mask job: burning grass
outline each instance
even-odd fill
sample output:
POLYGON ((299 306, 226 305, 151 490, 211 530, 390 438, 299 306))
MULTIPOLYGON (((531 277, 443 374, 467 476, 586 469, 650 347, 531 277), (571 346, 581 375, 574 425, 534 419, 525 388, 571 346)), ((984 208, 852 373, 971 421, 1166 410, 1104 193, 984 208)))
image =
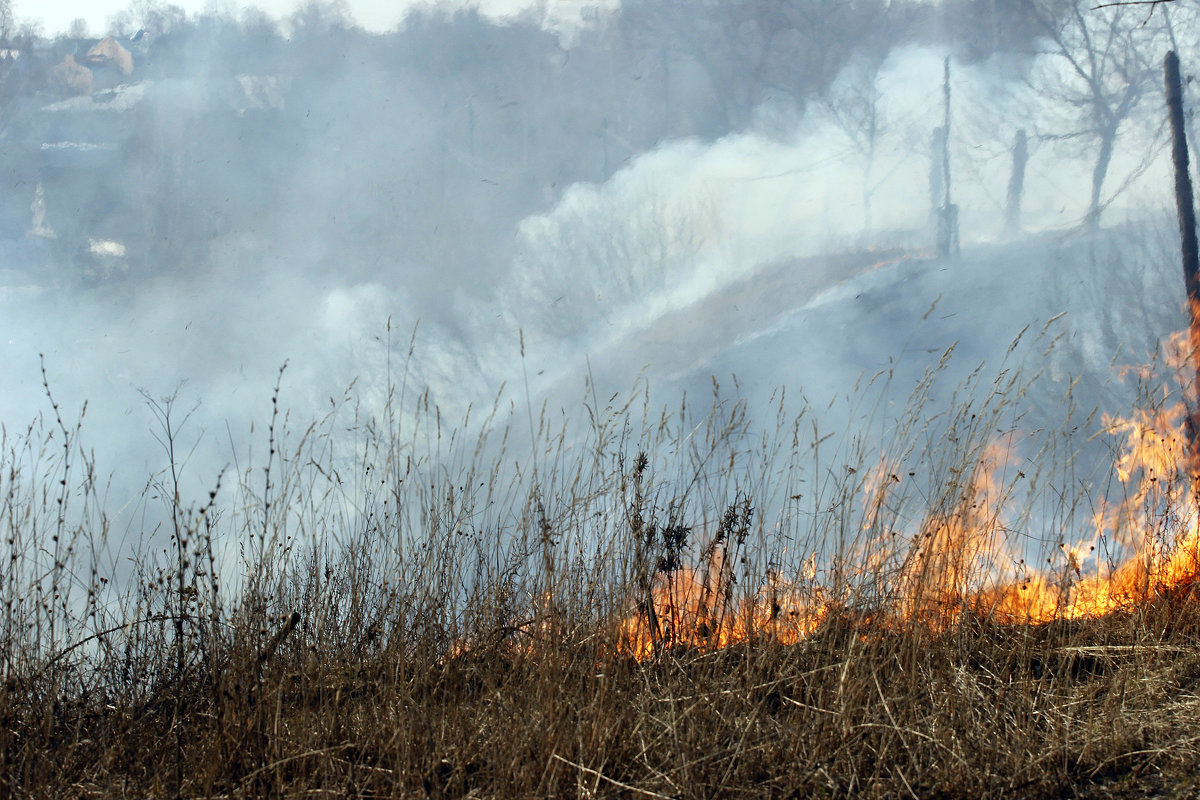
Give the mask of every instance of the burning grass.
MULTIPOLYGON (((1019 410, 1032 382, 1013 367, 987 383, 977 371, 943 409, 928 413, 943 361, 910 393, 905 413, 888 417, 869 406, 854 431, 831 438, 779 396, 768 425, 755 425, 746 404, 715 393, 710 407, 652 414, 644 392, 621 404, 588 397, 584 430, 533 425, 534 452, 512 456, 515 438, 486 421, 476 439, 442 429, 436 409, 397 397, 378 421, 347 405, 302 431, 292 431, 275 395, 265 460, 228 472, 197 504, 184 501, 176 446, 187 427, 174 399, 151 402, 167 466, 152 478, 136 517, 160 523, 136 553, 118 545, 120 518, 107 516, 96 463, 57 411, 3 442, 0 512, 9 550, 3 585, 0 788, 9 796, 621 796, 1173 796, 1196 790, 1200 677, 1196 479, 1182 448, 1183 407, 1166 395, 1102 426, 1117 442, 1112 481, 1080 480, 1073 432, 1093 424, 1064 397, 1066 421, 1054 431, 1026 430, 1019 410)), ((858 395, 882 397, 878 383, 858 395)))

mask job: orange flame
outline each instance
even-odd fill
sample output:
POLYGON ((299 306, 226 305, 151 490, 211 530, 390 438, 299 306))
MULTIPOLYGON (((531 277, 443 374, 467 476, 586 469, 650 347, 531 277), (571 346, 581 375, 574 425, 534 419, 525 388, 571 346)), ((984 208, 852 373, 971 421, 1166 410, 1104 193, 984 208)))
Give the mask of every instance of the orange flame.
MULTIPOLYGON (((959 487, 941 507, 927 513, 914 534, 901 536, 880 521, 891 491, 900 482, 898 466, 885 461, 865 484, 864 528, 875 531, 851 573, 876 582, 873 596, 879 605, 863 616, 884 627, 914 626, 941 631, 969 613, 1007 624, 1042 624, 1052 620, 1099 617, 1193 585, 1200 576, 1200 478, 1184 432, 1188 411, 1183 402, 1135 411, 1129 418, 1105 418, 1106 432, 1125 439, 1113 469, 1123 494, 1119 502, 1105 503, 1094 515, 1093 538, 1074 545, 1061 544, 1060 576, 1030 570, 1006 540, 1003 522, 1007 486, 1002 478, 1013 443, 1009 439, 996 440, 984 450, 971 474, 959 475, 959 487), (1103 541, 1127 556, 1117 565, 1100 563, 1096 546, 1103 541)), ((708 651, 753 638, 792 644, 814 633, 835 609, 849 606, 847 591, 838 594, 816 583, 814 566, 795 584, 771 571, 757 593, 735 604, 725 549, 713 548, 703 570, 682 569, 655 576, 637 610, 619 623, 619 649, 641 660, 669 647, 686 646, 708 651)), ((1179 338, 1168 353, 1169 360, 1187 365, 1186 338, 1179 338)))
POLYGON ((764 586, 749 600, 737 604, 732 601, 732 574, 726 567, 726 551, 720 548, 709 560, 708 568, 702 572, 687 568, 656 575, 649 596, 637 613, 621 620, 618 632, 618 646, 622 652, 640 659, 650 657, 660 650, 683 646, 706 650, 720 649, 734 643, 754 638, 764 638, 788 644, 797 642, 814 632, 828 614, 828 605, 819 588, 807 591, 770 572, 764 586))

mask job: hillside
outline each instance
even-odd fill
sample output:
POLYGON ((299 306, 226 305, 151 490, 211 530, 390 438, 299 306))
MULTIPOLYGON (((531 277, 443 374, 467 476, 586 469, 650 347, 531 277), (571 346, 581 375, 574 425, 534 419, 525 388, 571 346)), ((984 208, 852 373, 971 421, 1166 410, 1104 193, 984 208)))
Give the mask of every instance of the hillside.
POLYGON ((1196 359, 1177 339, 1184 301, 1159 99, 1161 50, 1200 41, 1195 10, 1008 1, 647 0, 600 12, 587 3, 555 7, 580 17, 567 36, 545 8, 499 18, 472 7, 421 6, 387 34, 359 30, 336 3, 310 3, 285 23, 216 6, 198 15, 138 2, 102 36, 0 32, 0 268, 0 761, 0 798, 47 797, 931 797, 1185 797, 1199 788, 1200 472, 1184 424, 1196 359))

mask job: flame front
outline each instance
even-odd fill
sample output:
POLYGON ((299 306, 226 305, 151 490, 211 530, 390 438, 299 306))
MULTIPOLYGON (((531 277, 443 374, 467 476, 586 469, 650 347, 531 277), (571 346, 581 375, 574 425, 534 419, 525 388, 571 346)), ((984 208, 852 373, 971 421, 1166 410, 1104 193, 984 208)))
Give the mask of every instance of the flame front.
MULTIPOLYGON (((869 604, 858 606, 853 616, 887 628, 912 626, 941 631, 969 614, 1008 624, 1041 624, 1056 619, 1096 618, 1192 586, 1200 575, 1200 481, 1186 434, 1188 413, 1185 403, 1159 404, 1157 408, 1139 410, 1127 418, 1105 418, 1106 432, 1124 439, 1113 469, 1122 499, 1102 504, 1094 516, 1090 537, 1073 545, 1061 544, 1057 570, 1032 571, 1004 538, 1005 472, 1013 442, 999 439, 984 449, 971 473, 959 476, 961 485, 946 494, 952 499, 927 512, 915 531, 904 535, 879 522, 890 491, 900 481, 895 464, 885 462, 866 483, 865 528, 874 531, 848 574, 861 584, 873 583, 869 604), (1109 562, 1115 552, 1124 560, 1109 562)), ((763 585, 745 600, 735 601, 726 543, 709 549, 703 570, 683 568, 655 575, 635 610, 619 623, 619 649, 641 660, 667 648, 683 646, 709 650, 756 638, 792 644, 814 633, 834 610, 854 608, 854 591, 843 587, 837 592, 814 581, 815 569, 794 583, 770 571, 763 585)))
POLYGON ((687 568, 656 576, 649 595, 636 613, 621 620, 618 633, 619 650, 640 659, 650 657, 660 650, 683 646, 707 650, 718 649, 753 638, 767 638, 785 644, 795 643, 814 632, 825 619, 830 607, 819 588, 807 592, 772 573, 756 595, 746 602, 734 603, 731 599, 730 573, 725 568, 723 551, 713 557, 708 569, 702 572, 687 568))

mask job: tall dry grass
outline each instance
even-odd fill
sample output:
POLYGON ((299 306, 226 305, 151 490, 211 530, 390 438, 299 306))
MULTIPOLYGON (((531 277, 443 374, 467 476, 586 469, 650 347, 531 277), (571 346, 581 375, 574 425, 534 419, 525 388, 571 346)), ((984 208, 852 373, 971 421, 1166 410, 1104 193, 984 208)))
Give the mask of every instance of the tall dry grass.
POLYGON ((813 410, 777 395, 766 417, 716 387, 710 402, 655 411, 644 388, 623 399, 587 395, 575 425, 529 408, 528 431, 488 418, 448 429, 427 398, 395 394, 382 414, 370 417, 348 401, 305 428, 292 427, 277 383, 262 458, 237 457, 199 498, 184 497, 180 487, 188 416, 177 396, 148 400, 165 457, 133 519, 105 511, 106 484, 84 442, 84 419, 68 425, 46 380, 49 412, 0 441, 0 519, 7 545, 0 638, 0 790, 7 796, 358 797, 1149 796, 1194 790, 1200 704, 1200 616, 1188 581, 1096 619, 1022 623, 977 601, 990 589, 1037 574, 1053 585, 1079 580, 1067 549, 1095 512, 1095 485, 1080 485, 1071 430, 1099 424, 1063 396, 1061 427, 1022 433, 1024 399, 1039 376, 1013 362, 932 400, 943 360, 893 413, 886 373, 860 386, 855 428, 828 435, 813 410))

